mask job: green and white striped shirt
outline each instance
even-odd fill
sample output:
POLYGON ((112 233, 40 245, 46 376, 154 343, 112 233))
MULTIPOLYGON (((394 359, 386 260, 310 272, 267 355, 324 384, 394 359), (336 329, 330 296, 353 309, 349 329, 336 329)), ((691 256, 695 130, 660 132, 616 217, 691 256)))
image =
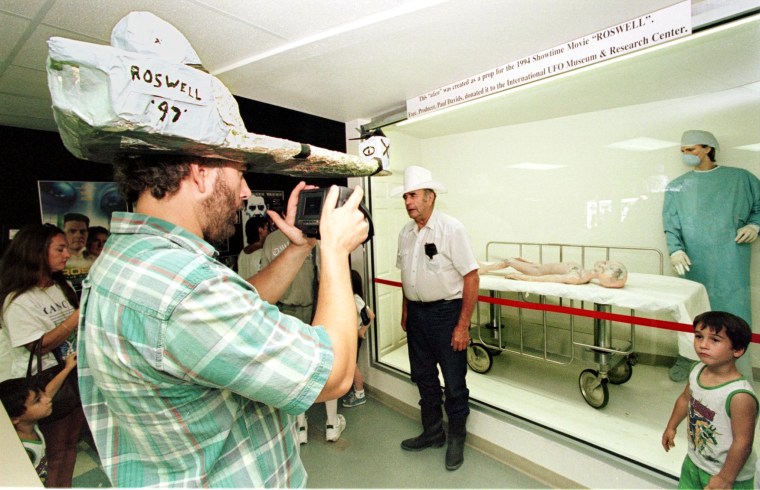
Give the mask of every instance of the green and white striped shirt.
POLYGON ((214 258, 217 253, 211 245, 186 230, 165 221, 134 213, 113 213, 110 238, 85 282, 81 310, 78 366, 83 404, 104 468, 113 485, 121 487, 164 486, 213 487, 301 487, 306 485, 306 473, 300 460, 294 415, 306 411, 321 391, 332 369, 333 353, 326 331, 280 313, 277 308, 263 301, 252 286, 214 258))

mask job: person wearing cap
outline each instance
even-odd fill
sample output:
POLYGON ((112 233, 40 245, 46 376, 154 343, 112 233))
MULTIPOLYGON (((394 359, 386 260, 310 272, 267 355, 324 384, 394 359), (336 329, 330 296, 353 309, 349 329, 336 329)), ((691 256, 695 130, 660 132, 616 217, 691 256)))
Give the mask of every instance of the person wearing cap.
MULTIPOLYGON (((683 163, 694 169, 672 181, 666 188, 662 215, 667 244, 673 269, 679 275, 704 285, 709 297, 711 309, 735 314, 751 325, 750 265, 751 255, 751 243, 757 239, 760 228, 760 180, 753 174, 744 169, 720 166, 715 163, 719 145, 713 133, 702 130, 687 130, 682 134, 681 149, 683 163)), ((687 380, 692 363, 696 361, 692 342, 693 334, 679 333, 678 358, 668 372, 671 379, 678 382, 687 380)), ((751 383, 753 378, 749 352, 737 361, 737 368, 751 383)))
POLYGON ((415 451, 441 446, 447 441, 442 422, 442 393, 438 371, 439 366, 444 378, 445 390, 445 407, 448 419, 448 445, 445 460, 447 470, 457 470, 463 462, 469 392, 465 379, 467 371, 466 349, 469 343, 470 320, 476 303, 479 286, 478 265, 466 230, 460 221, 434 209, 438 193, 446 193, 445 185, 432 179, 432 173, 423 167, 411 166, 404 171, 404 185, 393 190, 392 196, 403 196, 406 210, 411 220, 400 230, 396 265, 401 271, 403 294, 401 325, 407 336, 412 381, 418 385, 423 431, 419 436, 402 441, 401 446, 404 450, 415 451))
MULTIPOLYGON (((154 98, 181 107, 177 118, 152 127, 131 126, 127 143, 110 146, 82 124, 65 125, 76 118, 69 112, 88 102, 78 98, 55 118, 80 145, 83 157, 114 164, 114 180, 135 212, 113 212, 108 241, 83 284, 78 343, 79 386, 84 410, 105 472, 114 487, 305 487, 308 478, 299 454, 296 417, 316 402, 335 399, 346 393, 352 384, 357 342, 355 313, 348 257, 366 239, 369 226, 359 207, 364 192, 358 186, 342 207, 337 207, 338 189, 334 187, 327 193, 320 219, 321 250, 320 291, 312 326, 282 312, 275 306, 316 244, 293 225, 300 193, 307 185, 301 181, 288 198, 286 219, 271 211, 268 215, 291 242, 268 267, 247 280, 219 261, 215 246, 234 234, 237 217, 251 191, 244 176, 249 156, 243 146, 228 147, 219 155, 219 140, 196 136, 215 132, 227 133, 229 145, 245 145, 242 133, 216 123, 230 119, 241 120, 233 98, 219 80, 190 66, 200 60, 178 30, 147 11, 127 15, 113 30, 112 48, 99 47, 88 61, 105 56, 110 77, 86 78, 86 87, 78 86, 78 77, 65 85, 109 95, 116 85, 143 84, 129 93, 141 119, 162 122, 154 98), (146 67, 160 67, 162 76, 184 83, 170 87, 145 84, 146 67), (196 87, 204 96, 188 103, 177 89, 184 85, 196 87), (176 128, 184 121, 197 132, 182 132, 176 128)), ((118 113, 122 98, 108 98, 107 112, 118 113)), ((123 127, 109 120, 101 124, 116 132, 123 127)), ((68 70, 71 60, 50 68, 68 70)), ((54 71, 53 86, 63 76, 54 71)))

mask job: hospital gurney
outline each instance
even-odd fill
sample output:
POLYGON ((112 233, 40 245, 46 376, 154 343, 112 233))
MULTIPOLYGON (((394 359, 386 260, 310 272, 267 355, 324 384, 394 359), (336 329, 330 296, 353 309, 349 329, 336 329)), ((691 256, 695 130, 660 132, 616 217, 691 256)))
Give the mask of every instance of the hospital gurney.
MULTIPOLYGON (((536 355, 525 350, 523 340, 527 328, 523 321, 522 307, 518 312, 519 347, 509 348, 503 338, 500 298, 502 292, 517 293, 522 303, 532 294, 542 306, 548 297, 558 298, 561 305, 568 303, 572 309, 576 301, 592 303, 595 312, 610 313, 613 307, 630 309, 630 317, 637 311, 653 314, 664 314, 677 323, 691 323, 694 316, 710 309, 705 286, 695 282, 659 274, 629 273, 625 287, 620 289, 605 288, 593 283, 578 285, 544 282, 533 282, 508 279, 499 273, 505 271, 495 271, 480 276, 480 290, 490 290, 490 296, 496 300, 489 306, 490 322, 485 329, 492 331, 492 338, 484 340, 482 327, 468 349, 468 364, 475 372, 484 373, 490 369, 494 355, 508 351, 560 364, 568 364, 574 360, 574 345, 593 351, 599 369, 586 369, 579 375, 579 388, 586 402, 594 408, 603 408, 609 401, 608 383, 623 384, 631 378, 635 361, 635 324, 630 324, 628 338, 620 345, 613 345, 612 321, 593 318, 593 342, 582 342, 576 335, 574 314, 569 316, 570 355, 564 360, 553 359, 547 349, 548 330, 546 310, 542 311, 543 351, 536 355)), ((659 259, 659 271, 662 266, 662 255, 658 250, 614 247, 592 247, 563 244, 526 244, 502 242, 490 242, 487 248, 487 261, 492 246, 513 245, 520 247, 517 254, 499 256, 523 256, 528 246, 539 250, 536 261, 553 262, 574 261, 585 265, 597 260, 620 259, 621 254, 655 254, 659 259), (547 260, 546 248, 551 248, 553 256, 547 260)), ((481 325, 479 307, 476 324, 481 325)), ((626 263, 637 262, 630 256, 626 263)))

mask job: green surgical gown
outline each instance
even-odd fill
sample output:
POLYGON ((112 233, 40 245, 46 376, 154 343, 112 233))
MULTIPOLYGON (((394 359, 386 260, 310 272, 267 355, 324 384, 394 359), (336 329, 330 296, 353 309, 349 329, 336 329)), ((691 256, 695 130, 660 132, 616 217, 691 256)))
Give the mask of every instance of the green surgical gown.
POLYGON ((690 271, 686 272, 685 278, 701 283, 706 287, 712 310, 726 311, 741 317, 751 325, 750 275, 751 243, 737 244, 735 240, 738 229, 750 223, 760 225, 760 179, 742 168, 718 167, 708 172, 691 171, 673 180, 667 187, 664 199, 663 220, 669 254, 682 249, 691 260, 690 271))

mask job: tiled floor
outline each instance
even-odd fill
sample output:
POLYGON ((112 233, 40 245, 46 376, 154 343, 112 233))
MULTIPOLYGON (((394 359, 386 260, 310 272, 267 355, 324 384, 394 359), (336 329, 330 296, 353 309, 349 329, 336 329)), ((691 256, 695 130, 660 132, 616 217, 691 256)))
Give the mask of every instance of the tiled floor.
POLYGON ((400 443, 403 439, 416 436, 421 432, 420 422, 407 417, 370 397, 366 404, 351 408, 339 407, 339 412, 346 417, 347 427, 340 439, 334 443, 325 441, 325 411, 322 404, 311 407, 307 412, 309 423, 309 442, 301 447, 301 456, 309 475, 308 488, 548 488, 544 484, 466 445, 464 463, 457 471, 448 471, 445 467, 446 446, 415 452, 401 450, 400 443))
MULTIPOLYGON (((596 364, 580 358, 565 366, 508 352, 494 356, 491 370, 484 374, 468 371, 467 381, 471 399, 478 400, 546 427, 551 427, 579 440, 589 443, 677 478, 687 448, 683 425, 679 430, 679 439, 674 449, 666 453, 660 446, 661 435, 671 413, 674 402, 683 389, 685 383, 675 383, 668 378, 667 366, 635 365, 630 381, 618 385, 608 384, 609 402, 603 409, 595 409, 586 403, 579 388, 579 375, 587 368, 596 369, 596 364)), ((382 362, 405 372, 409 371, 408 356, 404 347, 383 356, 382 362)))
POLYGON ((81 441, 78 447, 78 454, 73 476, 72 486, 76 488, 111 488, 110 482, 102 470, 97 453, 88 442, 81 441))
MULTIPOLYGON (((418 435, 421 430, 419 422, 402 415, 369 396, 366 404, 352 408, 338 407, 347 420, 347 428, 337 442, 325 442, 325 412, 323 404, 314 405, 307 413, 309 424, 309 442, 301 447, 301 456, 309 476, 307 487, 312 488, 547 488, 544 484, 467 446, 465 450, 465 462, 457 471, 446 471, 444 462, 446 447, 432 448, 418 452, 403 451, 400 447, 401 440, 418 435)), ((85 488, 111 487, 108 480, 100 468, 96 452, 85 442, 81 442, 75 471, 74 487, 85 488)))

